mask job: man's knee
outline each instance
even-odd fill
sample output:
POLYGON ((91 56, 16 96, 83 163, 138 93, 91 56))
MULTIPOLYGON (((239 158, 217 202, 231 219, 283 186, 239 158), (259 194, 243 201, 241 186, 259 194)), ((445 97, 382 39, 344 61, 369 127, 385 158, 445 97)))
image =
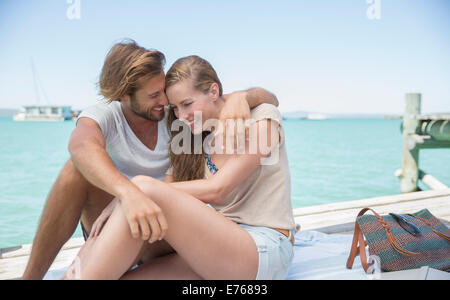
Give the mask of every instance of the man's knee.
POLYGON ((58 180, 65 184, 67 184, 71 186, 78 186, 83 187, 87 189, 89 183, 81 173, 76 167, 71 159, 70 158, 64 166, 58 178, 58 180))
POLYGON ((83 214, 88 213, 89 216, 93 217, 99 214, 114 197, 90 183, 81 173, 76 167, 71 159, 69 159, 63 168, 57 180, 56 185, 57 198, 60 200, 64 198, 69 200, 71 205, 75 205, 81 208, 83 214))
POLYGON ((71 159, 69 159, 62 171, 59 179, 63 185, 68 187, 68 190, 79 192, 84 195, 84 200, 88 206, 92 202, 96 203, 98 199, 104 200, 108 202, 114 197, 106 192, 95 186, 86 179, 76 167, 71 159))

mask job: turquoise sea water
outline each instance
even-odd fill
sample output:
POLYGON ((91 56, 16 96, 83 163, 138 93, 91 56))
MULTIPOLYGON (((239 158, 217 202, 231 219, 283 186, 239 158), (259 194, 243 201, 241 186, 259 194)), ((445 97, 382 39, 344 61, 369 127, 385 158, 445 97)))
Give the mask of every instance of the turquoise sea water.
MULTIPOLYGON (((400 181, 394 176, 394 170, 401 168, 401 149, 400 120, 366 119, 334 119, 322 121, 290 120, 284 122, 291 174, 293 207, 299 207, 388 195, 399 194, 400 181)), ((62 166, 69 157, 67 146, 71 132, 75 126, 75 122, 53 123, 27 123, 13 122, 11 117, 0 117, 0 248, 31 243, 48 193, 62 166)), ((450 186, 450 149, 420 151, 420 168, 433 175, 450 186)), ((78 228, 74 236, 81 236, 81 232, 78 228)))

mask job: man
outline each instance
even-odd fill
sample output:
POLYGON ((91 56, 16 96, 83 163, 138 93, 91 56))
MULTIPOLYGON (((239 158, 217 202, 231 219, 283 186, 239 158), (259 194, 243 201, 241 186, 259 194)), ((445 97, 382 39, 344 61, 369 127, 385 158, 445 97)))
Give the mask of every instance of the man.
MULTIPOLYGON (((23 279, 42 279, 63 245, 72 235, 80 221, 86 240, 95 221, 112 199, 118 197, 133 232, 139 232, 142 238, 148 240, 150 216, 157 215, 162 217, 162 213, 146 195, 129 180, 138 175, 147 175, 162 180, 169 165, 168 147, 170 138, 165 121, 165 107, 168 103, 165 93, 164 55, 158 51, 151 51, 139 46, 133 41, 126 41, 113 46, 107 56, 103 66, 99 82, 100 92, 108 102, 95 105, 82 112, 70 139, 69 150, 71 157, 63 168, 49 194, 34 241, 30 257, 23 279)), ((278 105, 277 97, 261 89, 253 89, 243 92, 238 92, 225 96, 227 107, 222 119, 248 117, 249 107, 253 108, 264 102, 278 105)), ((149 259, 168 252, 167 245, 162 241, 152 244, 144 255, 149 259)))

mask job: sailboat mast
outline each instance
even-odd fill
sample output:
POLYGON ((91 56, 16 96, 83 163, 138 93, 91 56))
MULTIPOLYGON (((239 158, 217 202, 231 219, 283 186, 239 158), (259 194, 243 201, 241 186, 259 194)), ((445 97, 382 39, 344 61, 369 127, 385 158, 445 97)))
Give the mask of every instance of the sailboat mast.
POLYGON ((37 79, 36 72, 34 64, 33 58, 31 58, 31 64, 33 79, 34 87, 35 91, 36 103, 38 106, 40 103, 39 91, 37 79))

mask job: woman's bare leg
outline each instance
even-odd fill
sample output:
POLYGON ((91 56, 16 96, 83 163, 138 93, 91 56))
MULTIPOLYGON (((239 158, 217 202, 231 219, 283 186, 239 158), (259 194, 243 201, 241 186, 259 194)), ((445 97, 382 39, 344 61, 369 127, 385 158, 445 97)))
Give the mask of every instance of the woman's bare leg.
POLYGON ((202 278, 192 270, 185 260, 181 258, 178 254, 174 253, 154 259, 152 262, 145 264, 132 271, 126 273, 120 280, 201 280, 202 278))
POLYGON ((92 248, 95 243, 96 238, 92 238, 88 240, 87 240, 83 246, 82 246, 75 259, 66 271, 62 277, 61 280, 75 280, 79 279, 80 273, 79 275, 81 263, 84 262, 89 255, 92 248))
MULTIPOLYGON (((165 239, 174 249, 181 258, 190 266, 194 273, 205 279, 254 279, 257 273, 258 263, 258 255, 255 243, 252 238, 244 229, 195 198, 171 187, 167 184, 151 178, 140 176, 132 181, 147 194, 164 212, 169 227, 165 239)), ((118 279, 128 270, 135 260, 143 245, 143 241, 132 238, 128 223, 120 207, 117 207, 102 231, 85 262, 81 263, 81 279, 118 279)))
MULTIPOLYGON (((139 253, 134 261, 131 266, 133 266, 138 263, 147 263, 158 257, 159 257, 174 253, 173 248, 164 240, 160 240, 151 244, 145 243, 144 242, 139 253)), ((75 260, 67 270, 61 279, 64 280, 79 279, 80 273, 79 275, 80 266, 84 264, 90 255, 90 252, 96 243, 97 237, 89 238, 81 248, 77 255, 75 260)))

